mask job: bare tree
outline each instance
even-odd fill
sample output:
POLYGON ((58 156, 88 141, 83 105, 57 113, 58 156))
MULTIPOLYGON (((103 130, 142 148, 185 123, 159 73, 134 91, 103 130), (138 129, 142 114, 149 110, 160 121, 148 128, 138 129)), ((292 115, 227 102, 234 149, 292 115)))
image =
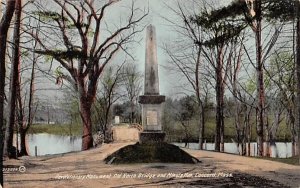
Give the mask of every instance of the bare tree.
POLYGON ((213 78, 215 82, 216 102, 216 121, 215 144, 215 150, 224 152, 224 102, 225 88, 227 80, 227 75, 236 45, 235 44, 236 38, 239 34, 243 28, 243 26, 237 25, 231 21, 223 20, 215 20, 210 14, 206 8, 200 15, 195 15, 192 21, 198 25, 203 27, 204 31, 204 39, 202 43, 203 47, 202 52, 205 59, 211 67, 208 73, 213 78))
POLYGON ((138 97, 141 93, 142 87, 142 74, 139 72, 135 63, 130 63, 126 65, 125 65, 122 70, 122 81, 123 87, 125 91, 125 100, 129 101, 130 107, 130 123, 137 123, 139 118, 138 117, 137 111, 138 105, 138 97))
MULTIPOLYGON (((29 129, 32 124, 37 108, 37 103, 35 107, 34 106, 35 83, 36 75, 36 65, 39 57, 34 51, 30 60, 31 64, 32 63, 30 76, 29 81, 29 90, 28 103, 26 100, 26 96, 27 92, 24 92, 24 100, 22 97, 22 88, 21 83, 22 85, 21 75, 19 81, 17 85, 17 111, 18 127, 20 135, 20 156, 28 155, 28 153, 26 145, 26 135, 29 129)), ((33 45, 35 49, 37 43, 35 40, 33 45)))
POLYGON ((164 50, 170 59, 171 66, 167 66, 168 70, 173 70, 182 74, 192 88, 192 92, 196 95, 196 101, 199 113, 199 120, 198 124, 199 130, 199 149, 203 150, 204 131, 205 127, 204 116, 204 112, 202 98, 204 92, 201 92, 203 86, 201 86, 201 69, 203 69, 202 54, 202 31, 201 27, 197 25, 192 23, 188 18, 194 13, 187 11, 187 8, 178 2, 175 9, 169 6, 167 7, 178 17, 180 22, 178 23, 172 20, 165 18, 172 26, 178 35, 180 39, 169 45, 164 45, 164 50))
MULTIPOLYGON (((244 0, 242 1, 233 1, 233 3, 227 7, 216 10, 212 13, 213 19, 223 19, 227 17, 234 17, 231 15, 237 15, 241 14, 245 16, 245 20, 247 24, 251 27, 255 36, 256 54, 256 64, 255 66, 257 78, 257 88, 256 86, 257 94, 257 105, 256 109, 257 113, 257 124, 256 128, 257 132, 257 140, 259 148, 259 156, 262 156, 263 154, 264 129, 266 116, 265 111, 265 95, 263 66, 262 35, 262 0, 244 0), (226 14, 223 15, 219 14, 223 11, 226 11, 226 14)), ((244 23, 238 23, 243 25, 244 23)))
POLYGON ((242 155, 246 155, 246 139, 247 125, 249 125, 248 121, 249 120, 245 118, 247 115, 246 111, 247 105, 248 107, 247 102, 243 98, 239 84, 241 69, 242 67, 243 47, 242 43, 244 42, 244 34, 243 34, 240 41, 236 43, 237 47, 235 47, 233 52, 232 55, 233 56, 232 61, 228 62, 231 64, 229 66, 230 68, 227 73, 228 79, 230 84, 232 88, 232 92, 234 103, 234 113, 232 114, 234 118, 236 133, 236 138, 237 146, 239 149, 241 144, 241 150, 240 154, 242 155), (243 118, 244 115, 244 120, 243 118))
POLYGON ((179 106, 174 107, 177 109, 175 115, 175 119, 177 119, 180 123, 184 129, 185 137, 185 147, 187 147, 191 137, 190 132, 190 122, 195 115, 197 110, 195 105, 195 101, 194 96, 185 96, 179 100, 179 106))
POLYGON ((4 87, 5 89, 5 76, 6 72, 5 68, 6 60, 6 53, 7 39, 7 35, 11 20, 13 16, 15 8, 15 0, 7 0, 6 3, 6 7, 5 11, 2 16, 0 22, 0 38, 1 42, 0 47, 0 171, 0 183, 2 187, 3 185, 3 170, 2 172, 3 166, 3 159, 2 161, 3 155, 3 138, 4 112, 5 92, 4 87))
POLYGON ((240 22, 239 24, 246 24, 245 27, 248 26, 250 27, 253 33, 255 42, 255 60, 254 62, 247 51, 247 55, 249 60, 254 67, 256 71, 256 93, 257 97, 256 103, 257 121, 256 128, 258 148, 258 155, 263 157, 264 153, 263 145, 265 138, 264 130, 268 129, 266 109, 266 103, 264 79, 264 70, 263 68, 264 64, 269 57, 281 31, 280 32, 281 27, 275 27, 273 35, 272 33, 273 29, 269 24, 263 25, 263 18, 274 21, 276 19, 287 12, 291 13, 290 8, 290 2, 284 1, 275 1, 253 0, 243 0, 241 1, 232 1, 232 3, 226 7, 218 9, 212 13, 214 15, 214 19, 225 18, 233 18, 237 23, 240 22), (268 30, 263 42, 262 36, 264 29, 268 30))
POLYGON ((287 126, 291 128, 293 148, 296 141, 294 132, 295 122, 295 115, 294 111, 295 105, 294 106, 295 100, 295 77, 294 73, 295 69, 293 59, 294 58, 292 54, 287 52, 283 49, 280 48, 274 52, 271 59, 270 58, 270 63, 266 66, 264 68, 266 74, 266 78, 268 85, 267 89, 269 90, 268 99, 269 106, 269 111, 273 113, 274 118, 272 123, 269 123, 269 117, 268 122, 271 126, 267 130, 268 140, 270 140, 270 146, 275 145, 276 133, 278 129, 279 125, 284 119, 284 114, 286 114, 285 118, 287 126))
POLYGON ((106 142, 110 141, 110 127, 112 115, 112 107, 115 102, 119 99, 120 99, 122 95, 119 92, 121 84, 122 79, 122 75, 121 73, 124 63, 120 66, 115 70, 114 71, 113 67, 109 67, 107 71, 103 76, 100 81, 100 85, 99 90, 94 107, 96 111, 97 115, 95 122, 98 124, 96 128, 101 131, 101 132, 104 136, 104 141, 106 142))
POLYGON ((14 31, 13 38, 12 59, 11 71, 10 80, 10 86, 8 104, 8 115, 6 129, 5 133, 4 152, 4 156, 11 157, 16 157, 15 152, 17 153, 19 151, 14 151, 13 146, 13 133, 15 122, 17 91, 17 87, 19 79, 20 67, 21 63, 20 58, 20 29, 21 19, 22 5, 22 1, 20 0, 16 0, 15 7, 15 18, 14 31))
POLYGON ((262 47, 262 35, 261 37, 262 31, 262 1, 260 0, 255 0, 255 3, 252 2, 248 5, 252 8, 249 9, 251 15, 254 19, 251 23, 251 27, 254 33, 255 33, 256 51, 256 63, 257 85, 257 93, 258 97, 257 106, 257 125, 256 130, 257 128, 257 135, 258 151, 259 156, 263 156, 264 150, 263 144, 264 140, 264 129, 266 116, 265 111, 265 96, 263 63, 262 54, 263 56, 262 47))
POLYGON ((296 46, 296 59, 295 63, 296 81, 296 86, 297 84, 296 93, 296 110, 297 118, 296 122, 298 129, 298 147, 299 163, 300 165, 300 2, 298 1, 295 2, 296 6, 296 46))
POLYGON ((40 35, 36 35, 32 32, 27 32, 38 42, 41 49, 35 52, 53 57, 64 69, 59 78, 66 80, 71 83, 78 95, 79 109, 83 125, 82 146, 82 150, 87 150, 93 146, 91 112, 91 108, 96 96, 98 79, 107 64, 111 62, 118 52, 123 51, 128 54, 126 44, 133 42, 133 37, 143 29, 138 29, 138 25, 145 17, 148 14, 139 9, 136 9, 133 2, 128 12, 129 15, 126 18, 126 23, 112 31, 107 28, 106 33, 104 28, 106 23, 104 18, 107 13, 107 9, 113 8, 113 4, 118 3, 118 1, 107 1, 98 9, 99 4, 94 1, 89 1, 53 0, 56 12, 44 6, 44 1, 36 5, 37 9, 36 14, 47 20, 41 24, 40 35))

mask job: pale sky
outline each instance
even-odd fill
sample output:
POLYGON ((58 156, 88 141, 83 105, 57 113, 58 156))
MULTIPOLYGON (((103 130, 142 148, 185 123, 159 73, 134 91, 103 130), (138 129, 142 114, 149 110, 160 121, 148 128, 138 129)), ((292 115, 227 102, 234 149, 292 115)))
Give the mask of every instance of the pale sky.
MULTIPOLYGON (((169 25, 171 24, 162 18, 167 18, 171 20, 175 20, 174 14, 171 10, 166 7, 166 4, 174 7, 174 6, 178 0, 134 0, 137 6, 142 9, 147 9, 149 4, 149 14, 143 23, 146 25, 151 24, 156 27, 157 41, 157 46, 159 69, 160 89, 160 93, 169 97, 179 92, 177 87, 181 81, 179 75, 171 75, 169 71, 162 67, 167 64, 167 56, 165 55, 161 46, 171 41, 176 40, 176 34, 169 25)), ((110 22, 119 23, 122 18, 123 14, 126 14, 124 7, 128 7, 128 5, 131 5, 132 0, 122 0, 111 7, 108 12, 107 17, 110 22)), ((54 89, 60 89, 54 82, 47 81, 40 86, 43 88, 52 88, 55 90, 47 91, 40 91, 40 97, 46 100, 56 101, 63 100, 61 96, 62 92, 54 89)), ((133 54, 136 58, 136 63, 138 63, 140 71, 143 73, 144 71, 145 55, 145 40, 146 30, 143 31, 140 36, 141 40, 140 44, 135 44, 135 50, 133 50, 133 54)), ((180 3, 184 2, 187 7, 187 2, 192 2, 188 0, 179 0, 180 3)), ((211 0, 212 2, 216 0, 211 0)))
MULTIPOLYGON (((136 0, 136 4, 142 9, 148 9, 148 1, 149 3, 149 14, 143 23, 144 25, 153 24, 156 28, 158 51, 158 61, 159 65, 163 65, 166 63, 166 59, 162 49, 160 47, 163 43, 170 39, 172 35, 170 28, 166 26, 166 22, 161 16, 169 17, 168 12, 164 4, 175 0, 167 0, 163 1, 159 0, 136 0)), ((63 100, 62 95, 62 91, 59 90, 60 86, 55 85, 54 81, 45 80, 40 83, 37 87, 42 88, 42 90, 38 91, 39 98, 43 99, 45 101, 49 100, 59 102, 60 99, 63 100), (50 90, 46 89, 50 88, 50 90)), ((142 39, 141 40, 140 44, 135 44, 135 48, 132 52, 136 59, 135 59, 140 71, 143 73, 144 72, 145 54, 145 38, 146 32, 145 30, 137 37, 142 39)), ((159 68, 160 84, 160 90, 161 94, 165 95, 169 95, 170 93, 169 91, 173 89, 173 85, 174 83, 172 79, 169 79, 168 72, 160 66, 159 68)), ((131 0, 124 0, 119 3, 115 4, 109 11, 107 18, 112 19, 110 21, 118 23, 120 18, 120 14, 124 13, 117 6, 125 7, 131 4, 131 0)))

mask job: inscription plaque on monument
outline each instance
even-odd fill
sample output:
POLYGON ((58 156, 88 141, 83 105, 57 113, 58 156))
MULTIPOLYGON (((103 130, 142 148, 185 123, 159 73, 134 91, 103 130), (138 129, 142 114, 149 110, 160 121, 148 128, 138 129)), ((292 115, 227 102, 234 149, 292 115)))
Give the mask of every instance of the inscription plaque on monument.
POLYGON ((147 111, 146 117, 147 115, 147 120, 146 124, 152 126, 158 125, 158 115, 157 111, 147 111))

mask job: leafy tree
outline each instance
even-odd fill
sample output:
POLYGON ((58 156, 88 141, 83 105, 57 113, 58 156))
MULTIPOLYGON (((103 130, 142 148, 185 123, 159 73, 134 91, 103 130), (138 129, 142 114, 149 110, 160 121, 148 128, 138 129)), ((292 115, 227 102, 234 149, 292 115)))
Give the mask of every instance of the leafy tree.
POLYGON ((296 8, 296 37, 296 59, 295 63, 296 79, 296 83, 297 87, 296 90, 297 94, 296 99, 296 110, 297 118, 296 122, 298 129, 298 147, 299 165, 300 163, 300 2, 298 1, 295 2, 296 8))
MULTIPOLYGON (((176 119, 175 121, 174 116, 176 109, 175 107, 174 109, 174 101, 172 98, 168 97, 166 97, 166 100, 163 106, 162 119, 163 131, 166 132, 166 140, 169 142, 174 142, 174 138, 173 138, 176 133, 175 134, 175 129, 174 125, 176 124, 176 119)), ((175 141, 177 141, 176 139, 175 141)))
POLYGON ((265 97, 264 74, 263 67, 264 63, 268 56, 274 46, 280 32, 277 29, 265 47, 265 53, 263 53, 262 38, 262 27, 263 19, 266 18, 266 20, 274 20, 270 16, 283 13, 282 15, 288 12, 287 10, 281 11, 277 8, 281 6, 289 9, 291 6, 287 5, 293 1, 285 1, 288 3, 286 5, 282 5, 283 0, 282 2, 271 0, 243 0, 241 1, 233 1, 230 5, 223 7, 216 10, 212 11, 211 15, 213 20, 218 20, 231 19, 235 21, 239 24, 249 26, 252 30, 255 37, 256 55, 256 60, 255 64, 257 84, 256 83, 257 102, 256 106, 257 110, 257 123, 256 130, 258 137, 258 153, 261 157, 264 153, 263 145, 264 139, 264 130, 267 126, 266 121, 266 115, 265 108, 266 110, 265 97))
POLYGON ((202 53, 211 66, 214 72, 215 85, 216 97, 216 125, 215 148, 216 151, 224 151, 224 100, 225 88, 227 69, 228 64, 231 60, 234 47, 234 43, 236 42, 238 36, 245 26, 237 24, 232 21, 220 18, 216 19, 214 12, 205 8, 198 14, 190 17, 191 22, 196 24, 201 27, 204 33, 203 39, 200 41, 196 41, 202 49, 202 53), (213 56, 210 54, 216 54, 213 56))
POLYGON ((294 58, 293 54, 286 52, 279 52, 281 51, 274 53, 270 60, 270 65, 266 69, 266 76, 271 80, 272 88, 272 92, 270 97, 275 99, 271 104, 274 110, 274 120, 275 120, 272 124, 270 135, 270 139, 273 140, 276 138, 276 132, 278 128, 278 124, 282 121, 283 117, 281 117, 283 112, 287 115, 285 117, 287 126, 290 128, 292 134, 293 154, 295 154, 295 147, 297 140, 297 129, 295 119, 296 119, 295 108, 296 93, 295 74, 294 75, 295 69, 294 58))
POLYGON ((186 97, 182 97, 178 102, 178 105, 172 107, 176 109, 174 115, 175 116, 174 118, 175 120, 180 122, 181 126, 184 128, 185 138, 185 147, 187 146, 191 137, 190 132, 190 121, 194 118, 197 113, 197 107, 195 104, 195 96, 184 96, 186 97))

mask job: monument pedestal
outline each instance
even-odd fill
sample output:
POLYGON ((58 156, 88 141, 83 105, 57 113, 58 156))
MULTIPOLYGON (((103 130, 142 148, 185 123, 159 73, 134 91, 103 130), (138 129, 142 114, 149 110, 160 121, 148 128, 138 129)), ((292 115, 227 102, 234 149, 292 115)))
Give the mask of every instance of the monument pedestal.
POLYGON ((144 95, 139 97, 139 103, 142 104, 142 122, 144 130, 139 135, 139 142, 142 143, 157 143, 164 142, 165 137, 165 133, 162 130, 162 124, 161 120, 162 116, 162 109, 161 102, 162 104, 165 100, 165 96, 159 95, 144 95))
POLYGON ((139 143, 143 144, 146 143, 157 143, 164 142, 165 136, 166 135, 165 132, 159 131, 161 132, 152 132, 146 131, 148 132, 144 131, 146 132, 141 132, 139 135, 139 143))

